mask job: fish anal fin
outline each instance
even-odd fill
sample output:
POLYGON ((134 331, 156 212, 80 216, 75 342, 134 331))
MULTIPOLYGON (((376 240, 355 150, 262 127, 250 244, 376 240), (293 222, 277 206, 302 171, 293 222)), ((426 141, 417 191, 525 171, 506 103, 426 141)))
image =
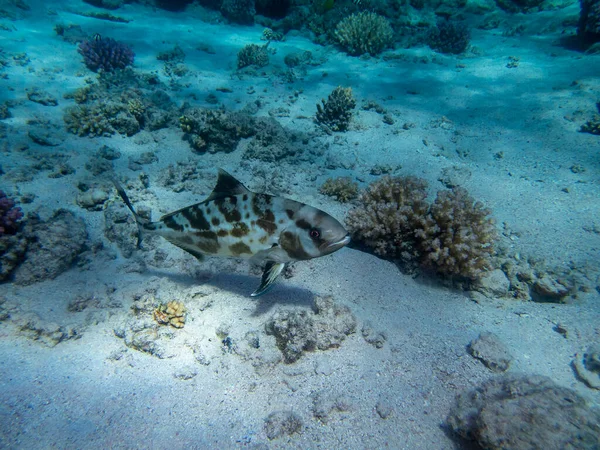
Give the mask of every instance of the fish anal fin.
POLYGON ((167 241, 181 249, 195 257, 200 262, 204 261, 205 257, 205 255, 201 252, 197 250, 181 245, 181 243, 176 241, 176 240, 169 239, 165 237, 167 241))
POLYGON ((212 192, 205 201, 214 200, 220 198, 250 193, 250 191, 237 179, 223 169, 219 169, 217 182, 212 192))
POLYGON ((267 261, 261 280, 259 287, 251 294, 251 297, 257 297, 263 294, 269 290, 273 285, 285 267, 285 263, 278 263, 271 261, 267 261))

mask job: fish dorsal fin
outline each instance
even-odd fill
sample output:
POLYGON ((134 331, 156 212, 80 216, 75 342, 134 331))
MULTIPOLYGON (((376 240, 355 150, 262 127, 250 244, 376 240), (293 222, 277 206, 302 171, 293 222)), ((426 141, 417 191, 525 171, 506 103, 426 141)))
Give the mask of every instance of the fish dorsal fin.
POLYGON ((219 169, 217 182, 212 192, 205 201, 216 200, 214 199, 243 194, 247 194, 251 192, 239 181, 223 169, 219 169))

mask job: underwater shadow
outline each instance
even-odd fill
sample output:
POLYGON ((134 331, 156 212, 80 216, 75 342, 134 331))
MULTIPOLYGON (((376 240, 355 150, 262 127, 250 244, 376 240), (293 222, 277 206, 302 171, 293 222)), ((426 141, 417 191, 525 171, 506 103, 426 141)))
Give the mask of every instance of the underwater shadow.
POLYGON ((211 286, 223 291, 246 298, 257 306, 252 313, 253 318, 269 312, 274 307, 278 305, 301 306, 310 307, 314 305, 315 294, 311 291, 306 289, 288 285, 284 281, 276 283, 271 290, 258 297, 249 296, 258 286, 260 278, 252 276, 230 273, 217 273, 206 271, 200 271, 195 275, 165 272, 157 269, 147 269, 143 275, 167 278, 181 286, 187 288, 195 286, 211 286))

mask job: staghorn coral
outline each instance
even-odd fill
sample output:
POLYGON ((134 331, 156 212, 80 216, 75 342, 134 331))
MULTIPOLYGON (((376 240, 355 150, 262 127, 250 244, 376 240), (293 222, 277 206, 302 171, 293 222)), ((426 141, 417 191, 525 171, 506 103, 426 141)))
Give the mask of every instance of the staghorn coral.
POLYGON ((454 54, 458 54, 462 53, 468 48, 469 44, 470 34, 466 26, 445 20, 437 23, 437 26, 431 28, 427 36, 428 45, 434 50, 441 53, 454 54))
POLYGON ((334 35, 336 40, 344 49, 349 55, 358 56, 368 53, 372 56, 376 56, 384 50, 392 45, 393 39, 393 31, 388 21, 384 17, 371 12, 363 12, 365 11, 348 16, 340 21, 336 27, 334 35))
POLYGON ((471 280, 479 279, 491 266, 490 259, 493 252, 493 244, 496 238, 495 221, 489 216, 491 212, 470 196, 464 188, 457 187, 450 191, 440 191, 433 205, 428 205, 425 181, 414 177, 385 177, 373 184, 359 196, 358 202, 360 206, 349 212, 346 222, 354 240, 361 243, 381 256, 397 260, 410 270, 418 264, 431 269, 441 275, 471 280))
POLYGON ((340 202, 344 203, 354 199, 358 196, 358 184, 353 181, 351 177, 340 177, 327 179, 319 189, 322 194, 335 197, 340 202))
POLYGON ((86 67, 95 72, 103 71, 110 72, 116 69, 123 69, 133 64, 135 55, 129 46, 111 38, 103 38, 97 35, 93 40, 85 40, 79 44, 78 51, 83 57, 86 67))
POLYGON ((334 131, 347 131, 352 115, 352 111, 356 106, 356 102, 353 96, 351 88, 343 88, 340 85, 331 92, 326 101, 322 98, 322 106, 317 104, 316 122, 325 125, 334 131))
POLYGON ((186 308, 182 302, 171 301, 166 304, 162 304, 154 310, 153 315, 154 319, 161 325, 170 325, 176 328, 184 328, 186 317, 186 308))
POLYGON ((269 60, 268 43, 262 46, 254 44, 249 44, 243 47, 237 54, 237 68, 240 69, 251 66, 263 67, 269 64, 269 60))

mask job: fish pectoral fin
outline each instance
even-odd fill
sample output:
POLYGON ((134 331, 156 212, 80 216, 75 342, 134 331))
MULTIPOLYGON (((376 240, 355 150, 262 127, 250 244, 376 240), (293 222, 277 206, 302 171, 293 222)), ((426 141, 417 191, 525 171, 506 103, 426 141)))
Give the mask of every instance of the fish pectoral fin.
POLYGON ((266 292, 272 287, 276 280, 283 270, 285 266, 285 263, 279 263, 268 261, 263 272, 260 285, 251 295, 251 297, 258 297, 266 292))

